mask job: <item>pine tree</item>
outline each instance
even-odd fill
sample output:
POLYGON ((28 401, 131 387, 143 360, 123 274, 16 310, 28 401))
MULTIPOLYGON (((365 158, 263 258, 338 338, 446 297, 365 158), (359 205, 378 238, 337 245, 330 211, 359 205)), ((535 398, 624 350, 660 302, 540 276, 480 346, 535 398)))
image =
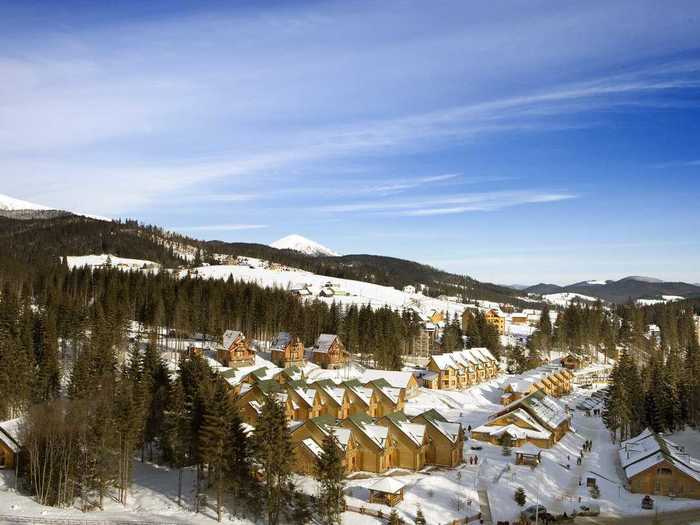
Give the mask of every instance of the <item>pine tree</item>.
POLYGON ((345 504, 343 492, 344 486, 344 470, 338 442, 332 430, 324 438, 322 446, 322 454, 317 458, 315 468, 315 477, 319 484, 319 490, 318 511, 321 523, 325 525, 340 525, 341 517, 345 504))
POLYGON ((283 406, 269 395, 265 400, 253 436, 256 460, 260 466, 264 479, 262 490, 268 525, 277 525, 290 495, 290 484, 293 453, 291 438, 287 424, 283 406))
POLYGON ((207 464, 210 484, 214 485, 217 497, 216 509, 218 522, 222 520, 223 510, 224 481, 225 467, 229 434, 227 426, 228 420, 227 416, 232 404, 222 380, 218 380, 214 385, 213 390, 204 409, 202 424, 199 433, 199 450, 201 461, 207 464))
POLYGON ((188 465, 190 433, 190 416, 187 409, 184 388, 179 377, 174 382, 171 388, 165 413, 165 418, 163 432, 163 452, 165 461, 173 467, 178 469, 178 505, 181 506, 182 482, 182 469, 188 465))
POLYGON ((394 508, 393 507, 389 517, 388 524, 391 525, 401 525, 403 522, 400 517, 396 509, 394 508))
POLYGON ((522 486, 515 490, 514 497, 514 499, 517 504, 521 507, 525 506, 526 500, 526 494, 522 486))

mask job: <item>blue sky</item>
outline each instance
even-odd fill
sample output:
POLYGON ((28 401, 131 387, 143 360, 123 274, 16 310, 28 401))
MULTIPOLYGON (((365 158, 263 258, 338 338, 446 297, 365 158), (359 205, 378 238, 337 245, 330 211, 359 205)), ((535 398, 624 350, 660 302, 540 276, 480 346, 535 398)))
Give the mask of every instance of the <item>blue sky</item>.
POLYGON ((268 243, 289 233, 299 233, 343 253, 374 253, 408 258, 497 283, 567 282, 638 274, 700 283, 700 3, 690 2, 635 2, 415 2, 117 2, 0 2, 0 193, 48 205, 158 224, 199 238, 268 243))

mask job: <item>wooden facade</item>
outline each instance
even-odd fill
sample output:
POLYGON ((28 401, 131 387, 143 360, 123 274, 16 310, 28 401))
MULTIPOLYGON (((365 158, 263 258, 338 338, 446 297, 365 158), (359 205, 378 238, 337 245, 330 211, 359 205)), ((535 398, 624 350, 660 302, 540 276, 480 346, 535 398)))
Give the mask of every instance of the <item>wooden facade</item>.
POLYGON ((505 335, 505 317, 499 313, 496 309, 489 309, 484 315, 485 321, 496 329, 499 335, 505 335))
POLYGON ((239 331, 228 330, 224 333, 223 340, 223 346, 217 350, 217 360, 227 367, 235 368, 240 367, 253 365, 255 361, 255 355, 243 333, 239 331))
POLYGON ((349 361, 349 355, 339 337, 334 334, 321 334, 318 339, 312 350, 312 361, 320 367, 328 369, 332 369, 344 367, 349 361))
POLYGON ((386 415, 377 421, 377 425, 388 426, 388 439, 393 441, 396 445, 391 462, 392 468, 400 468, 412 470, 421 470, 427 463, 427 455, 429 444, 428 436, 425 425, 411 422, 402 412, 397 412, 386 415))
POLYGON ((287 332, 280 332, 273 342, 271 348, 271 361, 276 365, 282 368, 293 367, 304 367, 304 346, 298 337, 293 337, 287 332))
POLYGON ((461 424, 450 422, 434 409, 432 409, 412 417, 412 422, 425 425, 428 438, 428 445, 426 457, 427 464, 453 468, 463 462, 464 434, 464 430, 461 424))

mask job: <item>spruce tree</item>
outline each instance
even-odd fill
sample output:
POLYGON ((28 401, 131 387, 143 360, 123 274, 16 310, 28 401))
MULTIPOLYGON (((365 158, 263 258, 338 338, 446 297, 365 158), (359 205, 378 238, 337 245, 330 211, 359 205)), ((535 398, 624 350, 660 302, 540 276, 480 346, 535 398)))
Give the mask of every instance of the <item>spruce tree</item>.
POLYGON ((425 518, 421 507, 418 505, 415 521, 414 520, 415 525, 426 525, 427 523, 426 518, 425 518))
POLYGON ((319 484, 318 513, 320 517, 320 522, 325 525, 340 525, 341 517, 345 504, 343 491, 344 487, 344 468, 339 444, 332 430, 324 438, 322 446, 322 454, 316 459, 315 476, 319 484))
POLYGON ((525 506, 526 500, 526 494, 522 486, 515 490, 514 497, 514 499, 517 504, 521 507, 525 506))
POLYGON ((255 457, 261 469, 264 478, 262 490, 268 525, 278 525, 281 515, 290 499, 290 486, 293 452, 290 433, 287 425, 283 406, 269 395, 265 400, 253 436, 255 451, 255 457))

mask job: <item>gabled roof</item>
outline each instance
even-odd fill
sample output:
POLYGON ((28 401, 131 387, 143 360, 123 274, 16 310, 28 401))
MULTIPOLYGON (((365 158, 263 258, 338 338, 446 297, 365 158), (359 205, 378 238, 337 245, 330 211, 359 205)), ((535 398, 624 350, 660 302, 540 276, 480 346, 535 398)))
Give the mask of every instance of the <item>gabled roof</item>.
POLYGON ((394 388, 407 388, 413 377, 413 373, 411 372, 398 371, 384 370, 366 369, 359 379, 363 384, 373 380, 381 378, 387 381, 390 386, 394 388))
POLYGON ((321 334, 317 340, 315 345, 313 348, 313 352, 318 353, 327 353, 330 349, 333 344, 338 338, 338 336, 334 334, 321 334))
POLYGON ((384 449, 388 435, 388 427, 375 424, 372 418, 363 413, 357 413, 347 418, 346 421, 349 421, 377 447, 380 449, 384 449))
POLYGON ((461 423, 450 422, 445 418, 436 409, 431 409, 411 418, 414 420, 421 415, 428 424, 432 426, 440 432, 452 442, 456 442, 459 437, 462 427, 461 423))
POLYGON ((425 425, 411 422, 403 412, 399 412, 398 411, 383 416, 389 421, 404 435, 414 444, 419 447, 423 445, 425 439, 426 429, 425 425))
POLYGON ((291 335, 287 332, 279 332, 277 336, 273 341, 271 347, 272 350, 283 350, 291 341, 291 335))
POLYGON ((23 418, 16 418, 14 419, 0 422, 0 441, 4 443, 9 449, 16 453, 20 450, 20 426, 23 418))
POLYGON ((240 337, 246 338, 241 331, 233 330, 226 330, 223 335, 223 346, 227 349, 240 337))
POLYGON ((665 461, 680 471, 700 482, 700 462, 686 453, 684 448, 646 428, 640 435, 622 442, 619 451, 620 460, 626 475, 628 479, 665 461))

